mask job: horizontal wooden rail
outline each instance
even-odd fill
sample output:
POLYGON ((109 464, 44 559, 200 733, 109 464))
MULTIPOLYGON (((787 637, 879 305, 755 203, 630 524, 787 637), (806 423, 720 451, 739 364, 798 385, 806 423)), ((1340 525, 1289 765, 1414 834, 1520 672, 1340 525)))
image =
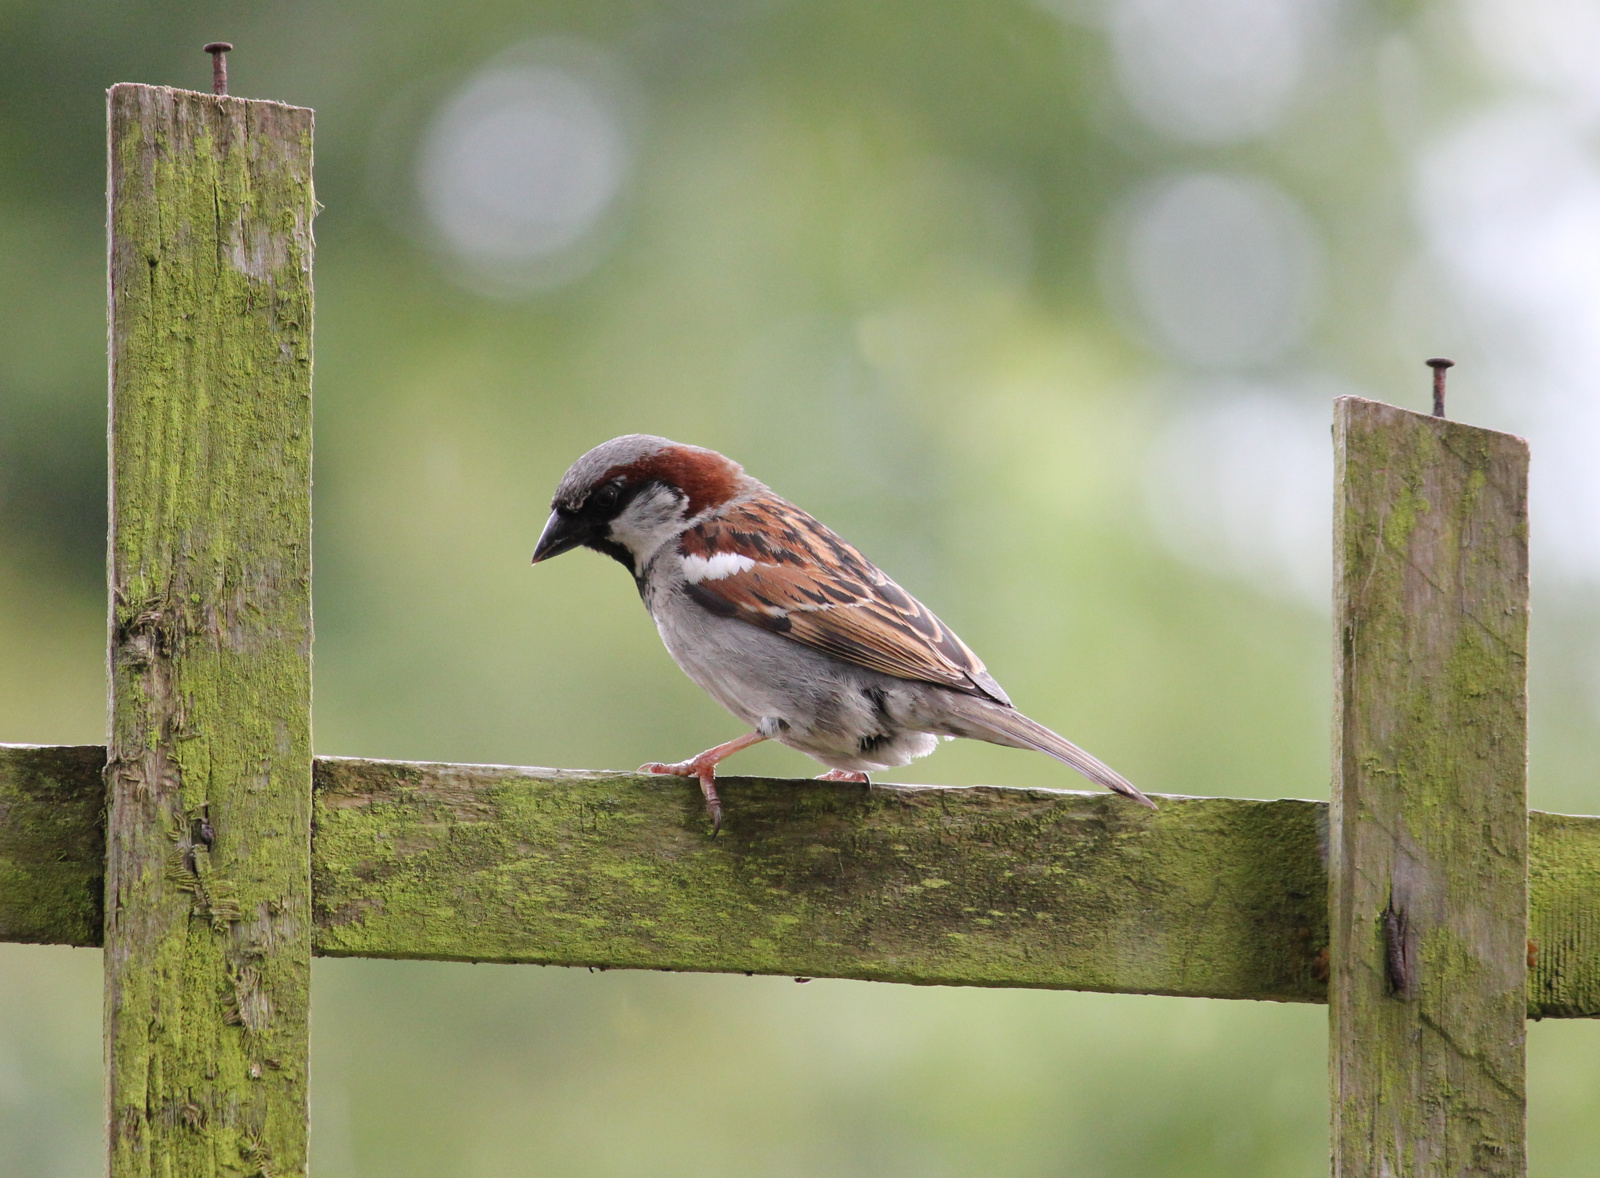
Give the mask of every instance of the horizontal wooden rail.
POLYGON ((103 944, 106 798, 103 777, 106 759, 105 746, 34 746, 0 745, 0 941, 96 946, 103 944))
MULTIPOLYGON (((721 837, 709 839, 694 783, 632 774, 317 758, 313 854, 314 944, 317 954, 784 974, 938 984, 1017 986, 1311 1002, 1326 1002, 1326 805, 1320 802, 1168 797, 1154 814, 1103 794, 981 787, 954 789, 725 778, 729 818, 721 837)), ((103 868, 103 748, 0 746, 0 940, 98 946, 103 868)), ((1600 1017, 1600 818, 1531 813, 1531 1017, 1600 1017)))
POLYGON ((1326 889, 1319 854, 1321 811, 1304 803, 1175 799, 1153 814, 1114 796, 993 788, 942 789, 732 778, 721 789, 729 814, 722 836, 713 840, 693 795, 675 778, 502 768, 323 760, 313 846, 313 894, 321 953, 849 977, 909 983, 999 985, 1315 1001, 1325 993, 1317 956, 1326 942, 1326 889))

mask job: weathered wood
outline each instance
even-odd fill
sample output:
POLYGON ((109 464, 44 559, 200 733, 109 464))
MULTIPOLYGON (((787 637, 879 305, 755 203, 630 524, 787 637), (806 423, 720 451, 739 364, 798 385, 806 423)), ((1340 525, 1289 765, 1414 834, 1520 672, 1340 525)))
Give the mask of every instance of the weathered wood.
POLYGON ((1529 813, 1529 1017, 1600 1017, 1600 818, 1567 816, 1534 811, 1529 813))
POLYGON ((118 85, 108 93, 111 423, 111 703, 105 953, 110 1175, 293 1174, 305 1171, 310 957, 310 468, 312 113, 307 109, 146 86, 118 85))
POLYGON ((900 982, 1039 987, 1315 1001, 1324 991, 1317 960, 1327 941, 1318 808, 1308 803, 1192 798, 1167 800, 1153 813, 1109 794, 985 788, 936 789, 724 778, 728 818, 720 838, 708 838, 694 798, 677 779, 484 767, 320 760, 313 862, 319 953, 847 977, 900 982))
MULTIPOLYGON (((313 868, 318 954, 544 962, 554 964, 726 971, 1324 1002, 1327 804, 1226 798, 1163 798, 1159 813, 1135 812, 1105 794, 997 788, 863 787, 811 781, 723 778, 738 806, 718 840, 707 843, 694 789, 648 776, 318 758, 313 868), (746 889, 736 906, 708 916, 692 898, 722 894, 730 887, 746 889), (1016 912, 1025 886, 1038 903, 1033 920, 1003 921, 992 912, 1016 912)), ((1532 812, 1534 942, 1548 946, 1528 998, 1528 1017, 1600 1017, 1600 819, 1532 812)))
POLYGON ((0 746, 0 941, 84 945, 100 945, 103 935, 105 842, 103 770, 105 763, 105 746, 0 746))
MULTIPOLYGON (((691 795, 656 777, 479 766, 453 766, 318 758, 315 765, 319 815, 313 846, 316 954, 534 961, 556 964, 669 968, 659 946, 704 926, 694 909, 669 915, 694 921, 687 930, 660 920, 576 940, 521 923, 527 897, 494 883, 519 871, 559 810, 582 835, 582 846, 557 842, 570 864, 572 895, 539 918, 557 926, 584 926, 579 893, 618 878, 657 894, 699 887, 698 872, 726 875, 765 843, 797 838, 817 857, 852 855, 849 829, 805 818, 858 798, 859 786, 727 778, 742 807, 724 836, 708 847, 691 795), (466 897, 481 929, 430 914, 437 897, 466 897), (410 921, 428 926, 423 943, 409 946, 398 927, 410 921), (622 944, 630 957, 608 957, 608 942, 622 944), (588 782, 591 793, 573 793, 573 781, 588 782), (779 804, 745 806, 746 795, 779 804), (593 815, 629 818, 601 824, 593 815)), ((1057 878, 1062 894, 1094 897, 1097 887, 1150 898, 1141 920, 1168 941, 1186 894, 1163 892, 1159 877, 1206 878, 1222 864, 1252 882, 1253 894, 1303 889, 1292 881, 1314 879, 1314 895, 1327 893, 1319 845, 1327 821, 1324 803, 1216 798, 1163 802, 1164 823, 1122 830, 1112 862, 1092 855, 1065 860, 1057 878), (1265 825, 1248 839, 1227 835, 1265 825)), ((103 749, 0 747, 0 929, 0 939, 98 947, 102 930, 83 917, 85 887, 98 911, 103 749)), ((1531 928, 1537 966, 1529 981, 1528 1017, 1600 1017, 1600 819, 1534 812, 1530 818, 1531 928)), ((1294 907, 1258 903, 1240 922, 1255 923, 1244 943, 1212 937, 1204 961, 1191 956, 1155 992, 1322 1002, 1325 994, 1269 958, 1281 946, 1316 942, 1294 907)), ((922 804, 889 812, 919 840, 935 838, 946 821, 937 795, 951 792, 968 813, 992 807, 988 822, 1014 817, 1016 793, 1091 812, 1096 795, 986 788, 947 791, 922 786, 912 796, 922 804)), ((813 909, 839 903, 833 880, 811 877, 759 899, 766 912, 802 946, 822 937, 813 909)), ((1004 870, 1030 878, 1060 842, 1049 823, 1029 829, 1013 822, 1004 870)), ((807 968, 730 935, 720 969, 807 975, 807 968)), ((840 950, 830 971, 811 965, 809 976, 869 977, 870 948, 859 956, 840 950)), ((1026 976, 986 967, 948 984, 1027 985, 1026 976)), ((989 926, 1000 961, 1018 959, 1006 927, 989 926)), ((906 892, 879 895, 881 923, 897 920, 896 897, 906 892)), ((1220 888, 1212 907, 1227 910, 1240 903, 1232 888, 1220 888)), ((1112 972, 1103 989, 1125 991, 1131 979, 1112 972)), ((977 866, 995 869, 992 855, 977 866)))
POLYGON ((1526 807, 1527 447, 1521 439, 1354 398, 1341 398, 1336 407, 1336 722, 1334 790, 1330 814, 1330 1042, 1335 1178, 1430 1178, 1525 1175, 1525 1016, 1528 1000, 1528 823, 1526 807))

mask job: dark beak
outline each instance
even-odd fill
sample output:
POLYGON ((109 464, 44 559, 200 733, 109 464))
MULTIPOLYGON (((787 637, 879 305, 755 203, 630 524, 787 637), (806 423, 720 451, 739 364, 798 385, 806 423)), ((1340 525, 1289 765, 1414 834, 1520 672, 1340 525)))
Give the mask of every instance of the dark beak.
POLYGON ((564 511, 558 508, 551 513, 537 544, 532 559, 534 564, 566 552, 586 542, 592 534, 589 524, 577 514, 564 511))

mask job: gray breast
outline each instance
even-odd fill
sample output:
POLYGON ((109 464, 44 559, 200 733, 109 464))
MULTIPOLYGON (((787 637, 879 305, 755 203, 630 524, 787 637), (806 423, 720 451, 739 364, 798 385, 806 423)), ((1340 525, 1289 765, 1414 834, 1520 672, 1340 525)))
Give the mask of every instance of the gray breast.
POLYGON ((653 577, 645 597, 668 651, 692 681, 746 723, 832 767, 868 769, 902 765, 932 749, 936 740, 916 724, 924 694, 934 689, 855 666, 739 620, 711 614, 688 597, 681 587, 653 577))

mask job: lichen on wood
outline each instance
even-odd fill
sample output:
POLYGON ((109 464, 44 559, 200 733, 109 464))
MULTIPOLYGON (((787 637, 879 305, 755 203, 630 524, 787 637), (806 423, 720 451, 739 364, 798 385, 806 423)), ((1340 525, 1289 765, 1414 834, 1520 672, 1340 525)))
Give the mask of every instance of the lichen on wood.
POLYGON ((1334 789, 1330 815, 1330 1037, 1335 1178, 1441 1178, 1467 1174, 1508 1178, 1526 1174, 1524 1020, 1528 1007, 1528 819, 1526 807, 1527 447, 1521 439, 1354 398, 1341 398, 1336 407, 1335 582, 1336 670, 1334 789))
MULTIPOLYGON (((633 914, 589 937, 561 931, 582 920, 573 892, 618 878, 649 894, 697 893, 697 872, 715 874, 797 839, 813 860, 860 854, 850 825, 806 818, 864 802, 859 787, 826 782, 726 779, 742 808, 710 844, 690 784, 631 774, 316 758, 317 830, 313 843, 314 951, 322 955, 518 961, 610 967, 718 969, 861 978, 882 976, 874 946, 837 948, 825 962, 809 947, 842 909, 834 880, 813 874, 755 898, 756 907, 710 917, 726 932, 739 918, 784 928, 782 945, 728 935, 721 949, 669 966, 668 948, 704 934, 708 919, 690 903, 633 914), (572 888, 559 906, 522 923, 532 900, 502 881, 531 879, 527 858, 557 852, 572 888), (471 925, 439 910, 471 911, 471 925)), ((1127 895, 1166 897, 1144 909, 1151 928, 1181 918, 1188 891, 1161 891, 1161 878, 1203 879, 1221 863, 1251 886, 1242 892, 1218 875, 1216 930, 1248 929, 1238 943, 1217 934, 1195 945, 1164 983, 1154 984, 1146 962, 1083 973, 1107 989, 1321 1002, 1323 988, 1306 984, 1301 954, 1311 951, 1310 976, 1319 979, 1321 927, 1308 924, 1297 903, 1263 903, 1273 890, 1326 894, 1322 851, 1328 808, 1321 802, 1215 798, 1166 800, 1164 824, 1129 825, 1111 858, 1078 855, 1058 864, 1057 889, 1064 897, 1110 886, 1127 895), (1297 966, 1283 968, 1284 946, 1297 966)), ((99 910, 103 749, 0 747, 0 939, 98 947, 102 930, 84 917, 86 892, 99 910)), ((1600 818, 1530 812, 1531 907, 1528 1018, 1600 1016, 1600 818)), ((1010 823, 1005 870, 1026 878, 1060 846, 1059 823, 1017 824, 1019 795, 1092 814, 1099 794, 922 787, 906 794, 922 804, 888 811, 920 839, 932 838, 947 820, 942 793, 954 795, 970 826, 1010 823)), ((994 959, 968 971, 941 965, 939 980, 947 984, 1030 985, 1040 968, 1008 940, 1036 935, 1027 924, 981 925, 994 959)), ((878 928, 920 915, 887 891, 878 898, 878 928)), ((1076 967, 1068 955, 1049 984, 1074 984, 1076 967)), ((913 844, 890 842, 895 860, 913 844)), ((868 898, 846 891, 843 898, 860 907, 868 898)), ((771 860, 755 876, 784 868, 771 860)))
POLYGON ((116 1178, 155 1174, 288 1175, 305 1171, 310 923, 310 468, 312 117, 308 109, 159 88, 119 84, 108 95, 111 422, 110 652, 111 670, 105 945, 110 1173, 116 1178))
POLYGON ((38 746, 0 745, 0 942, 99 944, 102 938, 105 842, 104 797, 101 776, 105 761, 105 746, 38 746))
POLYGON ((730 817, 715 840, 682 781, 649 776, 318 758, 314 862, 318 953, 827 976, 918 983, 1040 987, 1307 1001, 1322 999, 1317 957, 1326 944, 1324 875, 1318 852, 1320 811, 1314 803, 1174 797, 1153 813, 1110 794, 1018 789, 941 789, 727 778, 720 784, 730 817))
POLYGON ((1600 1017, 1600 819, 1535 812, 1529 814, 1529 1004, 1531 1017, 1600 1017))

